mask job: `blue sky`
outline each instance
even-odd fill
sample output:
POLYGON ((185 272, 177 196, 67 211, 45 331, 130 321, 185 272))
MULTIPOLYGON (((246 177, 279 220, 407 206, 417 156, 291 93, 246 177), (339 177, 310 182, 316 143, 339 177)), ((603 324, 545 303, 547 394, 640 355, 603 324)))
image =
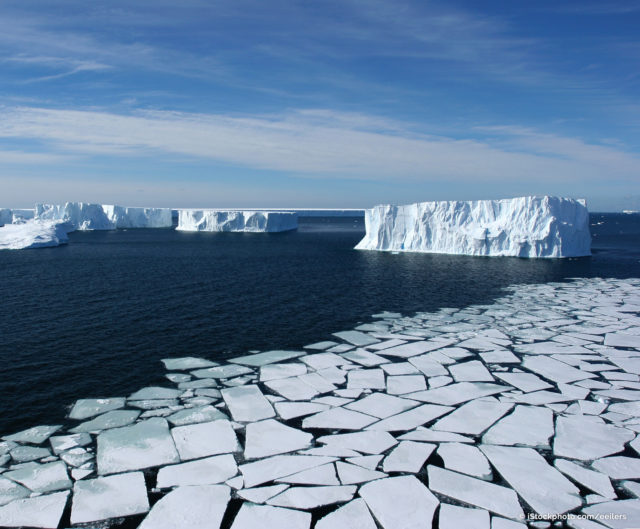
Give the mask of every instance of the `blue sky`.
POLYGON ((553 194, 587 198, 592 210, 640 209, 640 0, 527 1, 505 2, 370 0, 302 1, 212 0, 154 1, 4 0, 0 5, 0 206, 26 207, 37 201, 58 202, 76 200, 133 205, 185 207, 367 207, 380 203, 405 203, 430 200, 495 198, 533 194, 553 194))

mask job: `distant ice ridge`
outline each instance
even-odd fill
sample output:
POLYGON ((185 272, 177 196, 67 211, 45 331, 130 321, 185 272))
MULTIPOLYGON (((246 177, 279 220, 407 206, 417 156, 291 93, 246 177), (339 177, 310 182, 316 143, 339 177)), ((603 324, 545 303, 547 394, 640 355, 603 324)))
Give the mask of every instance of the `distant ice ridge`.
POLYGON ((586 256, 590 254, 591 239, 589 230, 588 213, 585 201, 558 197, 544 196, 494 200, 426 202, 400 206, 380 205, 365 211, 366 234, 355 249, 473 255, 478 256, 512 256, 534 258, 552 258, 586 256))
POLYGON ((102 206, 110 221, 118 228, 163 228, 172 227, 171 209, 167 208, 126 207, 114 205, 104 205, 102 206))
POLYGON ((28 220, 24 222, 13 224, 8 223, 0 228, 0 250, 8 249, 8 250, 48 247, 57 246, 68 241, 66 226, 62 223, 57 221, 44 221, 28 220))
POLYGON ((17 223, 34 218, 34 209, 22 209, 0 208, 0 226, 7 224, 17 223))
POLYGON ((238 232, 280 232, 298 229, 298 214, 293 212, 245 210, 210 210, 180 209, 179 213, 177 230, 188 231, 208 231, 217 232, 221 231, 238 232))
POLYGON ((172 226, 171 212, 170 208, 154 208, 126 207, 114 205, 106 205, 77 202, 68 202, 63 205, 36 204, 35 213, 35 218, 39 220, 61 221, 67 224, 71 230, 108 230, 120 228, 160 228, 172 226))

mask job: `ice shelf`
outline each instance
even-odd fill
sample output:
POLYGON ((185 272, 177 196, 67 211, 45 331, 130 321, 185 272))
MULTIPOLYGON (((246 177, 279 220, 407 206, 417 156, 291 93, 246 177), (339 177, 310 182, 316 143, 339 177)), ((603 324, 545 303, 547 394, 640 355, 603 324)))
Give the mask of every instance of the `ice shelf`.
POLYGON ((178 213, 178 223, 177 230, 186 231, 233 232, 280 232, 298 229, 298 217, 297 213, 290 212, 249 210, 181 209, 178 213))
POLYGON ((355 248, 362 250, 373 250, 457 254, 483 256, 511 256, 535 258, 573 257, 590 255, 590 238, 588 212, 585 201, 556 197, 544 196, 494 200, 426 202, 400 206, 380 205, 365 211, 366 235, 355 248))

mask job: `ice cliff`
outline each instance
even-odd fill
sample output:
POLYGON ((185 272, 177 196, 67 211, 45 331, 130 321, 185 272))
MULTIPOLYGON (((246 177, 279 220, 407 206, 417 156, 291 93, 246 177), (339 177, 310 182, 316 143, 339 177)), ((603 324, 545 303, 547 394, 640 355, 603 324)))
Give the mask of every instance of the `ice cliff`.
POLYGON ((7 249, 21 249, 57 246, 68 241, 66 226, 62 223, 57 221, 45 221, 27 220, 26 222, 13 224, 8 223, 0 228, 0 250, 7 249))
POLYGON ((298 225, 298 215, 293 212, 265 211, 237 210, 207 210, 181 209, 179 214, 177 230, 188 231, 222 231, 245 232, 279 232, 297 229, 298 225))
POLYGON ((534 258, 551 258, 585 256, 590 255, 591 236, 589 231, 588 212, 585 201, 559 197, 544 196, 494 200, 426 202, 400 206, 380 205, 365 211, 366 234, 355 249, 474 255, 479 256, 512 256, 534 258))
POLYGON ((0 226, 7 224, 17 223, 22 222, 26 220, 34 218, 34 209, 22 209, 0 208, 0 226))
POLYGON ((171 212, 170 208, 151 208, 129 207, 110 205, 93 204, 78 202, 68 202, 63 205, 36 204, 35 217, 38 220, 61 221, 67 224, 71 230, 107 230, 121 228, 159 228, 172 226, 171 212))

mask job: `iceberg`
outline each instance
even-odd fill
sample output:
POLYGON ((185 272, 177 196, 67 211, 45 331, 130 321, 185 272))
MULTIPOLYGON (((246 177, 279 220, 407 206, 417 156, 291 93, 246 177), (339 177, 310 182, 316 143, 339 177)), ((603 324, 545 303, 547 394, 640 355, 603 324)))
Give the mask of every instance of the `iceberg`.
POLYGON ((114 205, 106 205, 77 202, 68 202, 63 205, 41 204, 36 204, 35 213, 35 219, 64 222, 69 227, 69 231, 78 230, 84 231, 91 230, 109 230, 121 228, 163 228, 172 226, 171 212, 170 208, 156 208, 126 207, 114 205))
POLYGON ((22 209, 0 208, 0 227, 7 224, 20 223, 34 218, 34 210, 30 209, 22 209))
POLYGON ((30 220, 23 223, 17 224, 6 224, 0 228, 0 250, 5 249, 13 250, 20 249, 51 247, 57 246, 68 242, 67 231, 66 225, 57 221, 40 221, 30 220))
POLYGON ((109 219, 117 229, 124 228, 168 228, 172 227, 172 221, 171 210, 168 208, 154 208, 132 207, 126 207, 114 205, 102 205, 103 209, 109 219))
POLYGON ((453 254, 480 256, 511 256, 531 258, 555 258, 589 256, 591 241, 586 201, 559 197, 544 196, 494 200, 426 202, 400 206, 380 205, 365 211, 366 235, 355 248, 361 250, 395 251, 453 254))
POLYGON ((177 230, 185 231, 238 232, 280 232, 298 229, 298 215, 294 212, 237 210, 220 210, 206 209, 202 210, 190 209, 179 209, 177 230))
POLYGON ((80 230, 109 230, 115 228, 100 204, 93 204, 78 202, 68 202, 63 205, 43 204, 36 204, 35 211, 35 220, 41 220, 56 221, 65 223, 68 227, 69 231, 80 230))

